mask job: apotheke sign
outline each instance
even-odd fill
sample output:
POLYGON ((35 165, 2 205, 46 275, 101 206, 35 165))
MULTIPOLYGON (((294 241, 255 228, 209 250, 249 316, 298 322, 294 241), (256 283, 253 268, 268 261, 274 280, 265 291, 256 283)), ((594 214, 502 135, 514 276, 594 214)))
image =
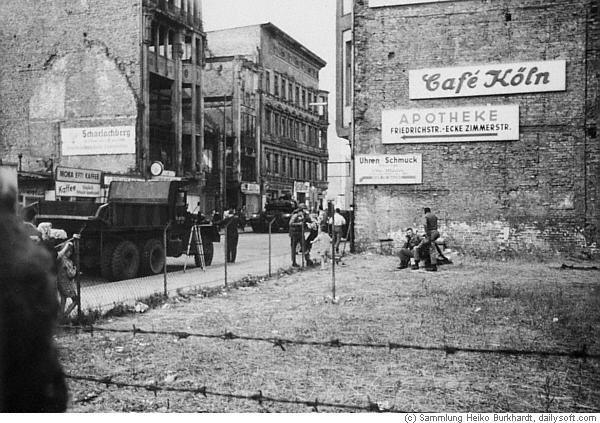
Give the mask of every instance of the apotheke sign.
POLYGON ((566 61, 562 60, 554 61, 526 62, 504 64, 490 64, 459 67, 409 70, 409 99, 421 99, 497 95, 537 92, 564 91, 566 87, 566 61))
POLYGON ((386 6, 405 5, 412 4, 429 3, 433 3, 446 2, 451 0, 369 0, 369 7, 381 7, 386 6))
POLYGON ((453 108, 409 109, 383 110, 382 115, 382 144, 413 143, 446 142, 494 141, 519 140, 519 105, 491 105, 487 106, 466 106, 453 108))
POLYGON ((355 155, 355 183, 358 185, 388 185, 411 184, 422 184, 422 156, 419 152, 415 154, 401 155, 394 154, 376 155, 355 155))

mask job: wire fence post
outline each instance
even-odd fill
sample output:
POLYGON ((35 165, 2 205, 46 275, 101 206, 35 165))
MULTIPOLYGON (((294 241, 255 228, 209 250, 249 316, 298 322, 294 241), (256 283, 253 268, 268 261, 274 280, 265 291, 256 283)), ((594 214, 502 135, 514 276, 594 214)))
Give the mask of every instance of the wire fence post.
POLYGON ((77 318, 80 322, 82 318, 81 299, 81 281, 80 274, 81 276, 80 265, 81 261, 80 254, 80 236, 76 233, 73 237, 74 255, 75 266, 76 272, 75 279, 76 277, 77 301, 77 318))
POLYGON ((228 269, 227 265, 228 261, 228 239, 227 233, 229 225, 234 221, 232 220, 228 221, 223 227, 224 227, 224 285, 227 289, 228 285, 228 269))
POLYGON ((303 221, 301 224, 301 252, 302 256, 301 258, 302 264, 302 268, 306 267, 305 266, 305 225, 303 221))
POLYGON ((276 219, 276 217, 269 222, 268 231, 268 247, 269 251, 268 258, 268 274, 270 278, 272 274, 272 238, 271 240, 272 232, 272 226, 276 219))
MULTIPOLYGON (((332 303, 334 303, 336 298, 335 272, 336 257, 335 244, 337 243, 333 242, 331 244, 332 260, 332 264, 331 268, 332 270, 331 274, 332 280, 332 303)), ((335 238, 334 228, 334 224, 332 220, 331 228, 332 234, 335 238)))
POLYGON ((168 222, 163 231, 163 257, 164 261, 163 272, 164 282, 163 280, 164 290, 164 295, 167 296, 168 294, 167 272, 167 232, 170 226, 170 222, 168 222))

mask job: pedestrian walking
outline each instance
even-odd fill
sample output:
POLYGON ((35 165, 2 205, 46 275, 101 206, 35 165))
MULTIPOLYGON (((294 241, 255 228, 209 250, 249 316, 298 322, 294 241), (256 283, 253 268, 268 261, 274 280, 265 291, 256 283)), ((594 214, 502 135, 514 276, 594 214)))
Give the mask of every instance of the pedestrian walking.
POLYGON ((221 227, 225 228, 227 240, 227 263, 235 263, 237 255, 237 250, 239 238, 239 218, 233 207, 224 213, 224 218, 221 223, 221 227))
POLYGON ((343 236, 343 226, 346 225, 346 219, 342 216, 339 208, 336 208, 335 211, 334 216, 329 219, 329 224, 333 226, 333 242, 335 247, 335 251, 339 254, 339 245, 343 236))
POLYGON ((311 220, 305 204, 300 204, 297 209, 293 212, 289 222, 289 231, 291 252, 292 266, 294 267, 298 267, 296 256, 296 251, 299 246, 301 251, 304 249, 306 265, 312 265, 304 236, 304 232, 307 224, 311 222, 311 220))

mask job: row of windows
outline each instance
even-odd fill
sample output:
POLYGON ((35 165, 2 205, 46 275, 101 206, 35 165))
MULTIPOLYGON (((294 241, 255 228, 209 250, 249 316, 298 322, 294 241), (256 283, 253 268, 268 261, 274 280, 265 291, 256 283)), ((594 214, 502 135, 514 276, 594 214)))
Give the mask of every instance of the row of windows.
POLYGON ((319 102, 318 94, 310 89, 285 78, 283 75, 269 71, 265 71, 264 80, 265 91, 269 94, 294 104, 298 107, 307 110, 309 110, 316 113, 318 110, 317 106, 312 106, 309 104, 319 102), (270 80, 272 76, 274 80, 270 80))
POLYGON ((267 110, 265 114, 265 130, 266 134, 279 137, 288 138, 298 143, 304 143, 310 146, 321 148, 326 148, 326 141, 325 132, 318 129, 318 127, 280 113, 267 110))
POLYGON ((327 172, 326 163, 320 163, 316 161, 303 159, 292 155, 287 155, 271 152, 266 152, 266 169, 268 174, 281 176, 299 180, 320 181, 325 181, 327 178, 327 172))
MULTIPOLYGON (((176 43, 175 38, 175 31, 167 26, 159 24, 153 20, 151 30, 151 43, 149 46, 149 51, 170 59, 174 59, 174 47, 176 43)), ((192 57, 192 37, 187 35, 183 37, 182 52, 182 61, 191 63, 192 57)), ((201 64, 203 55, 202 52, 202 39, 196 36, 196 64, 201 64)))

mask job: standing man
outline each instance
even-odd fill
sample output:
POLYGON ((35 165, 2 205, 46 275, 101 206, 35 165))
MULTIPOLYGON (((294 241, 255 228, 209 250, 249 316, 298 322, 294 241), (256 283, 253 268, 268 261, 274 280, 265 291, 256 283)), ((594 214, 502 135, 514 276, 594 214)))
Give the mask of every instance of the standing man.
POLYGON ((311 222, 311 220, 305 204, 300 204, 297 209, 293 213, 289 222, 289 230, 292 264, 293 267, 299 267, 296 260, 296 249, 299 244, 304 251, 306 264, 311 266, 312 262, 309 257, 309 252, 306 245, 304 237, 304 232, 306 225, 311 222))
POLYGON ((234 263, 236 259, 237 253, 237 249, 239 238, 238 227, 239 229, 239 219, 235 211, 235 208, 231 207, 228 211, 225 212, 223 221, 221 223, 222 227, 224 227, 226 231, 227 243, 227 263, 234 263))
MULTIPOLYGON (((415 249, 421 242, 421 237, 413 232, 413 228, 407 228, 405 233, 406 235, 406 240, 399 253, 400 265, 396 268, 403 269, 407 268, 410 262, 410 259, 415 257, 415 249)), ((418 267, 418 259, 415 260, 414 266, 418 267)))
POLYGON ((346 224, 346 220, 341 214, 339 208, 335 208, 335 212, 333 217, 329 219, 329 224, 333 224, 333 242, 335 247, 335 251, 339 254, 339 246, 341 239, 343 235, 343 231, 342 227, 346 224))
POLYGON ((424 214, 423 222, 425 235, 419 246, 415 248, 415 261, 419 260, 422 255, 427 251, 429 252, 429 263, 426 265, 425 270, 430 271, 437 271, 437 250, 434 242, 439 238, 440 235, 438 231, 438 217, 432 213, 430 207, 424 207, 424 214))

